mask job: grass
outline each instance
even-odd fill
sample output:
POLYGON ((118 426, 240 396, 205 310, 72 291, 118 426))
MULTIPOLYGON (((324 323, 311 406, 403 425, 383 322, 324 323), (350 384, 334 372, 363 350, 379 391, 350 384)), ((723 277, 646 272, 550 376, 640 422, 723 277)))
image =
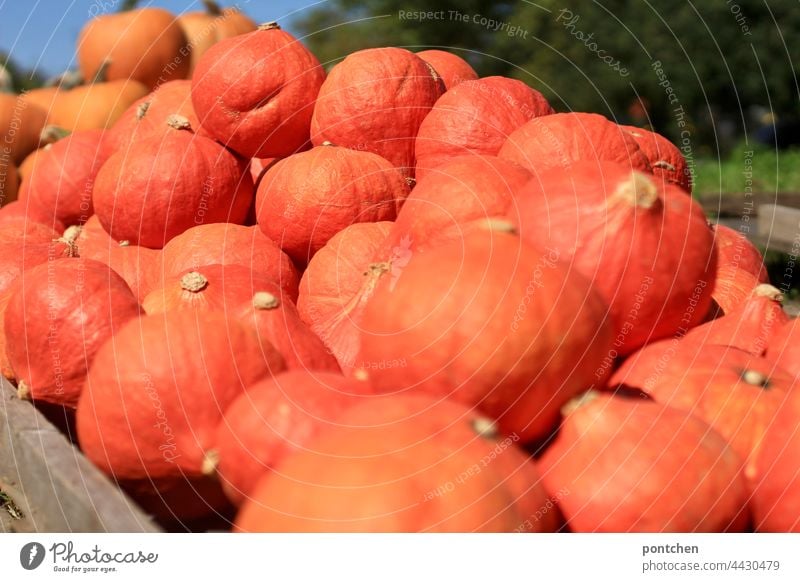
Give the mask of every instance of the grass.
POLYGON ((800 192, 800 148, 792 148, 781 151, 750 142, 750 144, 741 143, 723 159, 707 158, 698 158, 695 163, 695 178, 694 191, 696 195, 727 193, 744 193, 749 186, 752 192, 800 192))

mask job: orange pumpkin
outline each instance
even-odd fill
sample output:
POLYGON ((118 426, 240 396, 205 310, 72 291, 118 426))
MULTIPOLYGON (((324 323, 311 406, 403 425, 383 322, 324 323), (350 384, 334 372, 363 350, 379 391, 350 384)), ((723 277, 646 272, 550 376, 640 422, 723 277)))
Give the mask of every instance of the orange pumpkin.
POLYGON ((193 73, 196 65, 201 56, 212 46, 219 41, 228 38, 256 30, 258 25, 251 19, 234 7, 222 8, 212 0, 203 0, 206 11, 194 11, 183 14, 178 19, 191 47, 190 69, 189 74, 193 73))
POLYGON ((30 152, 34 151, 39 145, 41 133, 45 125, 47 116, 46 111, 24 96, 18 96, 11 94, 0 93, 0 134, 3 140, 3 146, 10 149, 10 158, 6 158, 7 153, 3 149, 3 156, 0 160, 10 159, 15 164, 20 164, 30 152))
POLYGON ((433 49, 417 52, 417 56, 433 67, 444 83, 446 89, 449 90, 461 83, 465 81, 478 80, 478 76, 474 69, 463 59, 452 53, 446 51, 433 49))

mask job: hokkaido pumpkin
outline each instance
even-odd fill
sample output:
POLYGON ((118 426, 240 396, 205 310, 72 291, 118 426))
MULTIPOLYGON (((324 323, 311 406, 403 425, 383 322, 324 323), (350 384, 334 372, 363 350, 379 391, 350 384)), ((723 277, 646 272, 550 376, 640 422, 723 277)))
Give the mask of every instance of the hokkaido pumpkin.
POLYGON ((723 316, 695 328, 685 336, 684 341, 694 343, 699 346, 712 345, 732 346, 756 356, 764 355, 774 335, 789 319, 783 309, 783 296, 778 289, 767 284, 761 284, 753 292, 751 296, 739 307, 723 316))
POLYGON ((594 372, 611 348, 612 328, 603 317, 607 308, 588 282, 555 252, 524 244, 517 235, 491 227, 467 233, 462 239, 443 245, 424 254, 415 255, 396 273, 382 278, 364 310, 358 364, 378 392, 409 390, 451 398, 476 408, 499 424, 501 431, 527 442, 546 436, 557 421, 561 405, 594 382, 594 372))
POLYGON ((244 157, 285 157, 300 150, 309 138, 309 128, 315 100, 325 76, 317 58, 297 40, 274 23, 269 23, 250 33, 222 40, 207 50, 198 63, 192 79, 192 102, 205 130, 244 157))
POLYGON ((318 370, 340 373, 340 368, 336 360, 317 335, 302 321, 295 305, 289 300, 274 291, 268 286, 261 286, 247 303, 241 305, 235 314, 240 320, 256 329, 260 340, 270 344, 281 353, 289 370, 318 370))
POLYGON ((256 227, 249 227, 226 223, 197 225, 170 241, 163 249, 163 262, 158 278, 178 275, 186 271, 213 264, 228 265, 237 265, 251 269, 259 276, 263 276, 277 283, 285 294, 294 301, 297 297, 299 276, 296 269, 289 258, 268 238, 256 227))
POLYGON ((4 164, 0 162, 0 206, 4 206, 9 203, 16 201, 18 196, 19 182, 19 178, 18 171, 15 165, 10 161, 4 164))
POLYGON ((208 513, 225 503, 218 482, 210 481, 202 472, 206 453, 213 448, 215 432, 225 409, 244 391, 270 375, 284 370, 283 359, 273 350, 265 349, 251 330, 219 313, 199 313, 192 311, 174 311, 163 314, 143 316, 129 322, 97 351, 78 405, 76 417, 78 440, 85 455, 96 465, 146 504, 149 510, 182 518, 208 513))
POLYGON ((409 187, 400 172, 388 161, 373 153, 353 150, 328 144, 316 147, 307 152, 299 153, 277 162, 268 169, 259 184, 256 200, 257 219, 262 232, 274 241, 299 264, 305 264, 337 233, 353 223, 390 221, 395 219, 397 206, 408 196, 409 187))
POLYGON ((541 172, 520 191, 517 200, 518 216, 509 216, 518 223, 521 236, 532 244, 554 249, 577 270, 590 280, 610 307, 609 313, 617 333, 613 348, 619 355, 630 353, 647 342, 685 332, 702 322, 710 307, 715 269, 713 234, 707 223, 702 208, 678 188, 619 164, 589 161, 541 172))
POLYGON ((394 257, 400 261, 402 256, 417 252, 423 252, 445 242, 462 238, 466 233, 479 226, 484 225, 487 219, 503 217, 513 209, 516 192, 522 188, 532 177, 529 171, 514 163, 494 157, 474 154, 457 157, 444 163, 419 181, 400 211, 384 246, 386 258, 394 257))
POLYGON ((63 237, 68 239, 73 237, 78 256, 102 262, 123 278, 139 301, 143 301, 151 286, 152 280, 155 276, 160 257, 159 251, 131 244, 127 241, 118 242, 111 238, 105 231, 96 216, 92 216, 85 224, 78 228, 70 227, 71 232, 65 232, 63 237))
POLYGON ((310 261, 301 279, 297 306, 301 317, 321 339, 335 357, 347 376, 354 371, 359 344, 360 322, 364 307, 381 278, 387 276, 394 277, 408 258, 408 254, 400 251, 395 259, 397 270, 393 271, 392 263, 380 260, 379 256, 392 224, 388 222, 357 223, 346 228, 333 237, 310 261))
POLYGON ((660 134, 641 128, 629 126, 620 126, 632 136, 647 159, 652 169, 654 176, 679 187, 688 193, 692 193, 692 176, 682 152, 669 140, 660 134))
POLYGON ((253 197, 253 185, 245 164, 217 142, 188 131, 185 118, 173 117, 169 122, 174 128, 163 136, 153 136, 134 143, 127 150, 114 153, 103 166, 97 176, 93 193, 94 208, 104 228, 114 239, 151 248, 162 248, 168 241, 194 226, 206 223, 237 222, 244 220, 253 197))
POLYGON ((760 251, 741 233, 731 228, 721 224, 716 224, 712 227, 714 232, 718 258, 718 268, 738 268, 756 276, 761 283, 769 283, 768 274, 760 251))
POLYGON ((711 311, 711 315, 723 315, 739 309, 747 300, 761 283, 760 279, 749 271, 733 265, 717 265, 712 296, 714 303, 714 307, 711 311))
POLYGON ((85 223, 93 213, 92 193, 96 176, 109 154, 105 141, 104 132, 100 130, 88 130, 76 132, 50 146, 38 157, 35 170, 23 185, 20 194, 20 199, 28 204, 38 214, 53 213, 55 221, 70 225, 85 223))
POLYGON ((209 458, 209 470, 214 469, 222 482, 226 494, 236 505, 240 505, 247 499, 262 476, 271 470, 293 451, 300 450, 328 426, 347 408, 361 401, 366 388, 360 382, 346 379, 339 374, 297 370, 278 374, 261 382, 237 398, 226 411, 215 436, 215 449, 209 458))
POLYGON ((537 173, 550 168, 565 168, 577 162, 616 162, 631 170, 651 173, 652 169, 647 157, 641 150, 635 139, 621 127, 598 114, 571 112, 535 117, 511 133, 499 151, 498 156, 515 162, 537 173))
POLYGON ((54 222, 51 212, 42 212, 32 208, 28 208, 26 204, 18 201, 12 201, 0 207, 0 223, 2 230, 6 230, 6 225, 17 225, 13 228, 19 229, 23 232, 28 229, 33 230, 39 230, 46 226, 45 232, 49 234, 51 239, 58 238, 64 229, 64 225, 59 222, 54 222))
POLYGON ((763 441, 756 460, 757 472, 760 477, 751 501, 754 517, 754 524, 756 531, 769 532, 800 532, 800 429, 797 424, 800 413, 800 397, 796 390, 783 403, 763 437, 763 441))
POLYGON ((463 59, 452 53, 441 50, 432 49, 421 51, 416 53, 417 56, 433 67, 438 75, 442 80, 447 91, 462 83, 466 81, 478 80, 478 76, 474 69, 463 59))
POLYGON ((428 64, 411 52, 398 48, 376 48, 354 52, 334 67, 320 89, 311 124, 312 141, 316 146, 328 141, 343 147, 371 151, 388 160, 403 172, 404 176, 413 177, 415 164, 415 142, 421 123, 444 90, 443 83, 428 64))
POLYGON ((212 46, 221 40, 257 30, 257 24, 235 7, 221 8, 214 0, 202 0, 206 11, 193 11, 182 14, 178 19, 191 47, 191 54, 189 76, 193 72, 201 56, 212 46))
POLYGON ((540 483, 539 471, 527 455, 516 447, 514 438, 499 436, 493 423, 473 410, 455 402, 418 395, 403 394, 372 399, 348 408, 339 417, 336 425, 320 431, 303 449, 290 455, 260 481, 236 518, 235 530, 249 532, 519 532, 529 523, 528 531, 554 531, 560 524, 560 516, 546 495, 540 483))
POLYGON ((756 459, 763 444, 763 436, 780 406, 792 389, 792 377, 765 359, 734 348, 708 345, 699 350, 693 345, 668 340, 651 344, 626 360, 611 378, 610 386, 623 385, 641 390, 662 404, 687 411, 701 419, 727 439, 744 464, 744 475, 752 485, 758 480, 756 459))
POLYGON ((416 176, 419 180, 453 158, 469 154, 496 156, 510 134, 532 119, 554 113, 553 109, 542 95, 521 81, 498 76, 465 82, 450 90, 438 100, 419 128, 416 143, 416 176))
POLYGON ((27 155, 39 146, 40 135, 46 124, 47 111, 25 97, 6 93, 0 93, 0 133, 3 137, 3 147, 8 149, 3 149, 3 165, 7 165, 9 160, 15 165, 21 164, 27 155))
POLYGON ((776 329, 767 346, 766 357, 796 378, 800 378, 800 327, 799 320, 795 318, 785 323, 776 329))
POLYGON ((189 77, 191 62, 191 45, 176 18, 168 11, 158 8, 147 7, 140 9, 100 15, 89 21, 82 29, 78 39, 77 52, 79 67, 84 79, 93 79, 104 62, 109 62, 107 77, 108 81, 133 80, 140 82, 149 91, 161 84, 174 79, 183 79, 189 77))
POLYGON ((19 397, 75 408, 89 368, 100 346, 128 321, 141 315, 139 303, 123 279, 102 263, 85 259, 75 259, 50 262, 27 270, 15 285, 4 314, 4 330, 6 338, 6 352, 18 383, 19 397))
POLYGON ((574 532, 635 532, 664 533, 744 531, 749 520, 748 501, 749 493, 741 471, 741 460, 722 437, 704 422, 684 412, 653 402, 590 392, 565 406, 562 425, 540 459, 545 488, 551 493, 562 490, 568 491, 559 502, 570 530, 574 532))

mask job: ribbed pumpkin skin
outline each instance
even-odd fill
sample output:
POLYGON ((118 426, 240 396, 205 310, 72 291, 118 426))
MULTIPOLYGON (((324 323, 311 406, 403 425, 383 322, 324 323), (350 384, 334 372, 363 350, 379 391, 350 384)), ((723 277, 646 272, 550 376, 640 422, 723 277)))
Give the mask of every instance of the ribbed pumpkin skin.
POLYGON ((53 213, 54 220, 69 225, 84 224, 93 213, 92 192, 96 176, 109 154, 103 130, 88 130, 76 132, 56 142, 37 158, 36 166, 30 177, 25 182, 20 193, 20 200, 33 208, 33 212, 38 214, 53 213))
POLYGON ((186 118, 195 134, 209 137, 202 127, 191 103, 191 80, 174 80, 161 85, 148 95, 138 100, 127 109, 108 131, 109 140, 114 151, 128 148, 132 142, 154 136, 163 136, 172 130, 166 122, 171 114, 186 118))
MULTIPOLYGON (((199 60, 208 49, 221 40, 257 30, 257 25, 254 21, 234 7, 229 7, 221 9, 217 6, 212 6, 205 11, 194 11, 182 14, 179 18, 179 22, 192 47, 191 56, 190 76, 196 67, 199 60)), ((208 2, 203 3, 209 6, 208 2)))
POLYGON ((390 161, 406 176, 413 177, 415 164, 415 142, 421 123, 444 90, 443 84, 422 59, 407 50, 398 48, 377 48, 354 52, 334 67, 320 90, 315 107, 311 127, 312 142, 318 146, 327 140, 339 146, 370 151, 390 161))
POLYGON ((574 164, 540 173, 519 192, 517 204, 518 217, 510 216, 518 225, 521 236, 530 243, 554 249, 576 269, 589 279, 610 307, 610 314, 617 332, 614 350, 623 356, 648 342, 687 331, 701 322, 709 311, 716 267, 713 236, 701 207, 678 188, 618 164, 592 161, 574 164))
POLYGON ((163 262, 160 270, 157 274, 156 285, 164 276, 175 276, 185 271, 212 264, 237 265, 251 269, 259 275, 263 275, 278 284, 291 300, 297 299, 299 276, 296 269, 287 255, 280 250, 274 242, 265 236, 257 226, 244 226, 226 223, 197 225, 170 241, 162 250, 163 262))
POLYGON ((761 282, 758 277, 747 270, 731 265, 718 265, 714 280, 714 285, 712 296, 715 303, 720 309, 722 314, 727 314, 740 308, 744 304, 761 282))
POLYGON ((617 396, 599 396, 590 402, 581 404, 567 414, 557 434, 540 459, 545 487, 552 495, 559 491, 569 491, 559 501, 570 530, 576 532, 697 532, 744 531, 748 524, 748 490, 741 471, 741 460, 722 437, 703 422, 682 411, 644 400, 633 400, 617 396))
POLYGON ((603 317, 606 307, 587 281, 554 253, 526 244, 513 234, 480 230, 424 254, 414 255, 405 266, 382 278, 363 313, 360 352, 357 361, 378 392, 411 390, 451 398, 476 408, 497 421, 504 434, 517 434, 523 443, 543 437, 555 426, 561 405, 595 381, 594 372, 611 347, 612 329, 603 317))
POLYGON ((751 501, 753 509, 755 530, 763 532, 800 532, 800 430, 797 422, 800 415, 800 396, 796 390, 788 397, 774 417, 771 425, 764 435, 757 459, 757 473, 761 476, 751 501))
POLYGON ((793 319, 776 329, 767 347, 766 358, 773 362, 797 378, 800 378, 800 324, 798 324, 799 319, 793 319))
POLYGON ((533 118, 553 114, 554 110, 540 93, 519 80, 496 76, 465 82, 450 90, 438 100, 420 127, 416 142, 416 176, 419 181, 434 169, 456 157, 471 154, 496 156, 510 135, 533 118))
POLYGON ((6 352, 15 375, 25 386, 33 400, 47 402, 72 408, 76 406, 90 365, 100 346, 128 321, 141 315, 139 303, 123 279, 101 262, 83 259, 74 259, 49 262, 26 271, 17 282, 4 314, 4 330, 6 337, 6 352))
POLYGON ((318 532, 513 532, 530 519, 534 526, 530 531, 555 531, 559 524, 558 511, 550 510, 539 522, 532 519, 549 502, 540 482, 539 471, 525 453, 515 447, 514 440, 490 433, 488 421, 472 410, 454 402, 417 395, 398 395, 372 399, 348 408, 338 419, 338 424, 323 431, 303 449, 287 457, 273 472, 265 476, 237 515, 235 526, 236 531, 318 532), (491 462, 482 465, 489 454, 491 462))
POLYGON ((3 135, 4 146, 10 147, 10 156, 15 165, 21 164, 28 154, 34 151, 39 145, 41 131, 46 126, 47 110, 23 96, 6 93, 0 93, 0 134, 3 135))
POLYGON ((175 16, 165 10, 154 8, 143 8, 136 10, 101 15, 89 21, 84 27, 78 40, 78 61, 83 79, 93 79, 104 61, 109 58, 110 64, 107 70, 108 81, 133 79, 139 81, 150 90, 169 80, 186 78, 189 73, 191 48, 175 16))
POLYGON ((189 131, 175 129, 163 136, 155 136, 136 142, 126 151, 121 150, 112 155, 98 173, 95 183, 93 199, 95 210, 104 228, 115 240, 127 240, 133 244, 159 249, 172 239, 192 227, 200 224, 226 222, 238 223, 244 220, 253 198, 253 184, 245 165, 229 151, 214 141, 194 134, 189 131))
POLYGON ((744 474, 750 484, 756 483, 758 477, 756 459, 764 434, 781 404, 792 390, 792 377, 765 359, 731 347, 708 345, 699 350, 694 345, 662 341, 649 345, 627 359, 611 378, 610 386, 623 385, 641 390, 660 403, 689 412, 707 423, 729 441, 733 449, 742 459, 745 469, 744 474))
POLYGON ((717 251, 719 268, 738 268, 754 276, 762 283, 769 283, 768 275, 761 252, 741 233, 731 228, 721 224, 716 224, 712 226, 715 236, 715 244, 717 251))
POLYGON ((246 158, 285 157, 299 150, 309 140, 309 128, 315 100, 326 74, 314 55, 288 32, 274 28, 262 29, 218 42, 205 53, 198 63, 192 79, 192 102, 204 128, 224 144, 246 158))
POLYGON ((635 170, 652 174, 652 169, 646 155, 642 152, 633 136, 619 126, 599 114, 587 113, 557 113, 535 118, 521 126, 510 135, 499 151, 498 156, 515 162, 537 174, 549 168, 564 168, 581 161, 601 161, 615 162, 635 170))
POLYGON ((655 176, 681 188, 688 193, 692 193, 692 177, 683 154, 670 140, 660 134, 641 128, 630 126, 620 126, 633 137, 648 160, 655 176))
POLYGON ((345 374, 351 373, 358 364, 356 360, 359 346, 360 322, 365 304, 372 295, 378 282, 382 277, 391 275, 391 265, 385 262, 381 263, 380 252, 393 223, 389 222, 354 224, 337 234, 311 260, 302 277, 297 305, 301 317, 321 339, 335 357, 345 374))
POLYGON ((384 251, 387 260, 393 257, 399 259, 410 252, 424 252, 440 244, 461 238, 468 232, 493 218, 503 217, 514 209, 515 194, 533 177, 529 171, 516 164, 493 156, 469 155, 455 158, 443 164, 420 180, 404 203, 386 241, 384 251))
POLYGON ((326 145, 291 156, 272 165, 260 181, 256 198, 257 218, 262 232, 274 241, 299 264, 305 264, 337 233, 354 223, 390 221, 395 219, 397 206, 408 196, 409 187, 400 172, 388 161, 373 153, 326 145))
POLYGON ((291 453, 302 448, 322 431, 336 421, 338 416, 349 407, 363 400, 359 395, 367 391, 367 386, 334 373, 297 370, 282 373, 261 382, 236 399, 227 409, 216 433, 215 444, 220 460, 217 470, 228 498, 238 506, 245 502, 262 476, 267 473, 291 453))
POLYGON ((207 513, 220 506, 224 499, 219 485, 204 477, 202 470, 205 454, 212 449, 215 431, 226 407, 244 391, 270 375, 284 370, 283 359, 273 350, 264 350, 253 331, 221 314, 180 311, 138 318, 128 323, 98 350, 79 403, 76 417, 79 444, 84 453, 93 463, 159 512, 174 511, 173 519, 207 513), (153 487, 164 499, 154 498, 153 487))
POLYGON ((444 83, 446 90, 450 90, 461 83, 478 79, 478 75, 472 67, 463 59, 452 53, 441 50, 434 49, 417 52, 416 55, 432 66, 444 83))

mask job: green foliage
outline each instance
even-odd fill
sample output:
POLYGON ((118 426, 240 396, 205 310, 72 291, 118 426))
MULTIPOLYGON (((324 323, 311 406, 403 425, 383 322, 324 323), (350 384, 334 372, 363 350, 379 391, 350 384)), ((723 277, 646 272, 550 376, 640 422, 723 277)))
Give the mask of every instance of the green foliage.
POLYGON ((696 160, 694 194, 743 193, 749 186, 753 192, 800 192, 800 147, 781 151, 756 144, 747 144, 742 142, 723 158, 701 158, 696 160))
POLYGON ((39 75, 22 69, 13 61, 4 54, 0 53, 0 63, 6 70, 10 76, 12 88, 14 92, 21 92, 42 86, 43 81, 39 75))

